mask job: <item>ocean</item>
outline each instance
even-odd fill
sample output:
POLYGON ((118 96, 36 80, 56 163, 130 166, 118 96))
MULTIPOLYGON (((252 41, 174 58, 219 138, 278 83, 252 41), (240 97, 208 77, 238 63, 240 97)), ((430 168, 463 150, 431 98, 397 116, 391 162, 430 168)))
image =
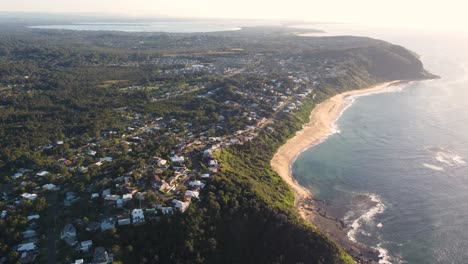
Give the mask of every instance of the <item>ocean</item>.
POLYGON ((279 23, 272 21, 242 20, 169 20, 167 21, 141 22, 112 22, 74 23, 70 24, 42 25, 30 26, 30 28, 43 29, 77 30, 98 31, 111 31, 134 32, 159 32, 182 33, 201 33, 239 30, 243 27, 254 26, 279 25, 279 23))
POLYGON ((320 144, 303 152, 292 166, 293 174, 299 183, 312 190, 318 199, 323 200, 328 213, 344 221, 348 227, 347 233, 349 238, 378 249, 381 254, 380 263, 467 263, 468 255, 468 135, 468 49, 468 36, 449 34, 356 27, 352 25, 313 25, 309 27, 324 29, 331 35, 351 35, 370 36, 405 46, 419 54, 426 68, 433 73, 442 76, 440 80, 421 81, 391 87, 383 92, 348 99, 349 106, 336 123, 336 131, 320 144))
POLYGON ((81 23, 57 25, 44 25, 32 26, 29 28, 44 29, 80 30, 95 31, 112 31, 135 32, 160 32, 183 33, 208 32, 222 31, 239 30, 240 28, 232 25, 222 24, 216 24, 208 22, 203 22, 201 21, 195 22, 169 21, 167 22, 134 23, 81 23))

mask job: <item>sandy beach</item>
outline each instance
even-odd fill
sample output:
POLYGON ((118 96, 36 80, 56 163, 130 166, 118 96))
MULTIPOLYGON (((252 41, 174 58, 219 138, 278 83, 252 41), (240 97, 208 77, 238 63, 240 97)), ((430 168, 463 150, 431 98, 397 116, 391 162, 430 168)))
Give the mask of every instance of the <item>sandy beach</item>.
POLYGON ((296 182, 292 174, 291 167, 298 155, 307 149, 319 143, 333 132, 335 122, 339 117, 347 105, 344 100, 350 96, 360 95, 378 91, 398 82, 397 81, 379 84, 366 89, 354 90, 346 92, 336 95, 317 105, 311 113, 309 123, 305 124, 302 130, 298 131, 295 136, 287 141, 277 152, 271 161, 271 166, 291 187, 295 194, 295 205, 302 217, 315 225, 324 232, 329 234, 335 241, 350 251, 362 251, 362 249, 348 241, 344 228, 340 223, 338 219, 330 219, 317 207, 312 193, 307 189, 296 182))

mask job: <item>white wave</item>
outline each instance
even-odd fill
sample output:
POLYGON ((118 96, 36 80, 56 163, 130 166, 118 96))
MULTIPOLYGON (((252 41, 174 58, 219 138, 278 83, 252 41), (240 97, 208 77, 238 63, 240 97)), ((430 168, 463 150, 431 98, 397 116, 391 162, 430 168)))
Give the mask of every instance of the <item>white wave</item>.
MULTIPOLYGON (((366 223, 372 223, 375 217, 376 216, 384 212, 385 206, 381 199, 378 195, 374 194, 366 194, 370 198, 372 202, 377 203, 373 207, 353 221, 350 226, 351 227, 347 234, 348 238, 352 241, 357 242, 356 238, 359 231, 362 235, 371 236, 369 232, 360 231, 363 224, 366 223)), ((375 248, 379 253, 379 262, 377 263, 384 264, 392 264, 392 259, 390 255, 388 250, 383 247, 380 242, 375 248)), ((349 221, 353 214, 351 212, 345 216, 345 221, 349 221)), ((384 224, 380 223, 376 227, 382 228, 384 224)))
POLYGON ((451 159, 456 163, 460 165, 466 164, 466 162, 463 157, 457 155, 451 159))
POLYGON ((463 157, 459 155, 452 151, 444 149, 445 148, 429 148, 429 152, 430 151, 436 154, 434 158, 437 162, 442 163, 451 167, 458 167, 466 164, 467 163, 463 157))
POLYGON ((466 164, 466 162, 463 157, 460 156, 452 152, 448 151, 440 151, 436 153, 436 155, 435 159, 440 162, 452 166, 460 166, 466 164))
MULTIPOLYGON (((376 205, 372 207, 366 212, 353 221, 350 226, 350 229, 347 234, 348 238, 352 241, 357 242, 357 241, 356 237, 363 223, 368 223, 372 221, 375 216, 384 212, 385 208, 385 206, 379 197, 375 194, 367 194, 371 200, 371 201, 376 203, 376 205)), ((349 220, 350 216, 349 213, 346 217, 345 215, 345 221, 349 220)))
POLYGON ((392 258, 391 258, 389 253, 387 249, 383 248, 381 243, 379 243, 376 248, 378 250, 379 254, 379 264, 392 264, 392 258))
POLYGON ((344 99, 343 106, 340 112, 334 121, 331 126, 332 128, 331 134, 340 134, 341 132, 339 129, 337 124, 339 120, 348 109, 354 104, 355 100, 356 99, 348 97, 344 99))
POLYGON ((445 159, 444 155, 440 154, 440 151, 436 156, 436 158, 435 159, 441 163, 450 164, 450 162, 449 161, 445 159))
POLYGON ((422 165, 427 168, 438 171, 444 171, 444 169, 445 168, 441 167, 435 165, 424 163, 422 165))
POLYGON ((332 123, 331 134, 341 134, 341 132, 336 123, 336 121, 333 125, 332 123))

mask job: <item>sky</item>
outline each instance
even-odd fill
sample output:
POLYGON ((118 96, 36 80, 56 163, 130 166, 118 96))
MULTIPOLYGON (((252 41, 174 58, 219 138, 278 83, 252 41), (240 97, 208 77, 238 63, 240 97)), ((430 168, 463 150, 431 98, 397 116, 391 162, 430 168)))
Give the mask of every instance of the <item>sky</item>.
POLYGON ((47 12, 100 13, 139 16, 199 17, 228 18, 273 19, 297 19, 310 21, 345 22, 412 28, 458 29, 463 30, 468 24, 468 0, 327 0, 0 0, 0 11, 47 12))

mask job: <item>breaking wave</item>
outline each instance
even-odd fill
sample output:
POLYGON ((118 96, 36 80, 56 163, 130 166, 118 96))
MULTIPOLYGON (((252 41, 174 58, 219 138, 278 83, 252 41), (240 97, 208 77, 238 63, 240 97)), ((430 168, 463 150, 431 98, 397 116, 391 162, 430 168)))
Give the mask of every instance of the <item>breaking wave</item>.
POLYGON ((433 165, 434 164, 423 163, 422 165, 427 168, 432 169, 430 170, 440 171, 444 171, 444 168, 439 166, 433 165))
MULTIPOLYGON (((357 211, 352 210, 347 213, 344 218, 345 222, 349 223, 349 230, 347 233, 348 238, 352 241, 357 242, 357 236, 360 235, 371 236, 372 234, 363 230, 365 225, 375 226, 379 228, 383 227, 382 223, 375 224, 374 220, 377 215, 382 214, 385 210, 385 206, 381 199, 378 195, 370 193, 366 193, 357 195, 364 195, 369 201, 365 203, 372 206, 368 206, 363 210, 358 209, 357 211)), ((392 258, 389 253, 389 251, 382 246, 382 243, 379 243, 375 248, 379 253, 379 263, 384 264, 391 264, 392 258)))
POLYGON ((357 242, 356 236, 361 232, 361 228, 363 224, 368 223, 366 224, 372 223, 375 216, 384 212, 385 206, 379 197, 375 194, 364 194, 369 198, 372 203, 376 204, 359 216, 353 220, 351 220, 356 213, 351 211, 344 217, 346 222, 353 221, 350 225, 350 229, 347 234, 348 238, 352 241, 357 242))
POLYGON ((437 161, 437 165, 428 163, 423 163, 422 165, 427 168, 434 170, 440 171, 444 171, 446 167, 450 167, 454 168, 463 166, 467 163, 463 157, 455 153, 455 152, 438 147, 431 147, 427 149, 434 154, 433 158, 436 163, 437 161))

